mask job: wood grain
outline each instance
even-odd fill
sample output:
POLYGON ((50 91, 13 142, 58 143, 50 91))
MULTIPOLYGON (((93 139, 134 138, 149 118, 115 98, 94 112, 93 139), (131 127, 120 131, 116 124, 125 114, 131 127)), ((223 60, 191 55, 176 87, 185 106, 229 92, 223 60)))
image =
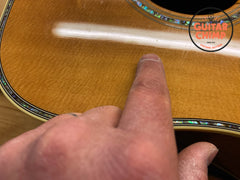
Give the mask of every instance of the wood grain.
MULTIPOLYGON (((42 124, 43 123, 25 114, 18 109, 12 104, 8 101, 0 91, 0 145, 1 145, 7 141, 21 134, 42 124)), ((0 0, 0 14, 1 14, 5 6, 7 0, 0 0)))
MULTIPOLYGON (((46 1, 16 0, 12 10, 5 29, 1 46, 1 62, 6 76, 11 86, 24 99, 38 107, 57 114, 72 112, 83 112, 93 107, 112 104, 123 108, 129 89, 134 78, 137 64, 140 57, 147 53, 155 53, 160 56, 164 64, 172 101, 172 109, 174 118, 197 118, 223 120, 240 124, 240 113, 239 109, 240 95, 240 58, 232 56, 214 53, 208 53, 200 51, 189 51, 188 49, 174 50, 167 47, 160 48, 143 45, 133 45, 116 42, 78 39, 57 37, 52 31, 58 23, 80 23, 111 25, 116 27, 131 28, 169 33, 181 34, 185 38, 188 32, 184 30, 178 30, 155 22, 136 11, 123 0, 112 1, 108 0, 62 0, 60 4, 53 0, 49 0, 46 6, 46 1)), ((0 93, 0 143, 38 126, 42 123, 22 113, 12 105, 0 93)), ((227 151, 221 151, 226 153, 221 155, 225 161, 236 158, 233 164, 229 160, 225 168, 237 167, 236 162, 239 162, 240 158, 236 150, 232 154, 227 151)), ((236 25, 233 40, 238 42, 240 38, 240 25, 236 25)), ((221 142, 217 135, 210 141, 221 142)), ((223 144, 222 149, 230 147, 228 142, 223 144)), ((236 174, 240 177, 239 172, 234 168, 236 174)), ((221 158, 219 162, 224 166, 221 158)), ((235 140, 231 147, 238 141, 235 140)))
POLYGON ((27 131, 37 127, 43 123, 27 115, 19 110, 6 99, 2 93, 0 93, 0 145, 13 138, 27 131))
POLYGON ((6 3, 8 1, 6 0, 0 0, 0 13, 1 15, 3 11, 6 3))
MULTIPOLYGON (((222 120, 232 122, 239 123, 240 117, 239 105, 240 99, 240 58, 200 51, 187 51, 189 49, 175 50, 145 46, 139 46, 113 42, 58 37, 52 33, 57 24, 62 22, 71 23, 84 23, 110 25, 117 27, 133 28, 176 33, 186 36, 188 30, 178 30, 155 22, 136 11, 124 0, 112 1, 83 0, 79 1, 73 0, 64 0, 56 4, 54 0, 48 1, 48 7, 43 0, 35 2, 28 0, 20 1, 16 0, 4 33, 1 53, 3 69, 8 80, 15 91, 27 101, 42 109, 58 114, 70 112, 83 112, 97 106, 112 104, 123 108, 129 90, 134 77, 137 63, 140 57, 146 53, 155 53, 160 56, 164 64, 172 101, 173 117, 178 118, 196 118, 222 120)), ((240 26, 236 25, 233 40, 240 40, 240 26)))

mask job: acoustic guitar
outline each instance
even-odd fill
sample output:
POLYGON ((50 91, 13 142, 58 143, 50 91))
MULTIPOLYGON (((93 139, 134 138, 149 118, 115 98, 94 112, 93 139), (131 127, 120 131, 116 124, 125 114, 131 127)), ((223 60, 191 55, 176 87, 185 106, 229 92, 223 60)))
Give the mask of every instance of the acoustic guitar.
POLYGON ((173 121, 177 139, 179 150, 191 143, 197 141, 208 141, 217 145, 220 150, 214 164, 232 177, 240 178, 240 63, 240 12, 239 1, 234 1, 221 11, 213 7, 211 12, 199 11, 195 15, 196 9, 186 8, 195 12, 185 12, 184 8, 176 9, 179 4, 170 1, 164 4, 156 0, 50 0, 46 1, 18 0, 8 0, 1 20, 0 29, 1 42, 0 83, 1 90, 10 101, 21 110, 41 121, 45 121, 59 114, 71 112, 83 112, 96 106, 113 105, 123 108, 131 85, 134 78, 137 64, 140 57, 147 53, 154 53, 160 56, 164 65, 172 103, 173 121), (211 29, 217 31, 212 34, 203 34, 211 29), (213 27, 212 22, 217 23, 213 27))

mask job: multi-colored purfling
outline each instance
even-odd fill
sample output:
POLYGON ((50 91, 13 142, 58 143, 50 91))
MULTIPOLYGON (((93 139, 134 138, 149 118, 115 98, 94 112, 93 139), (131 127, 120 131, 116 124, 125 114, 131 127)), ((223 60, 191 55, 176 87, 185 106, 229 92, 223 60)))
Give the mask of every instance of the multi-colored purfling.
MULTIPOLYGON (((5 76, 1 63, 0 62, 0 84, 3 91, 10 99, 22 109, 39 118, 48 120, 56 116, 57 114, 52 113, 39 108, 28 102, 18 95, 15 91, 10 85, 5 76)), ((214 120, 193 118, 193 119, 176 118, 172 120, 175 127, 180 126, 193 126, 202 127, 219 128, 227 130, 231 130, 236 132, 240 132, 240 125, 234 123, 214 120)), ((137 8, 141 9, 144 12, 148 14, 152 17, 161 21, 162 22, 166 22, 170 23, 174 25, 182 26, 186 28, 190 23, 190 20, 185 20, 178 18, 168 16, 163 14, 159 12, 154 8, 150 8, 147 4, 140 0, 126 0, 137 8)), ((14 2, 14 0, 9 0, 2 18, 0 24, 0 45, 2 41, 3 32, 9 15, 14 2)), ((240 11, 231 16, 234 21, 240 17, 240 11)), ((71 115, 76 116, 76 113, 71 115)), ((225 21, 222 19, 223 23, 225 21)), ((0 61, 1 62, 1 58, 0 61)))
MULTIPOLYGON (((133 5, 143 13, 147 13, 148 14, 150 18, 154 18, 154 20, 157 20, 162 23, 169 24, 170 22, 170 25, 175 27, 185 29, 189 26, 191 19, 189 18, 183 18, 179 17, 179 19, 175 18, 176 17, 171 17, 172 15, 167 13, 160 10, 155 7, 150 7, 152 6, 143 0, 126 0, 133 5)), ((233 23, 240 17, 240 7, 233 15, 229 15, 233 23)), ((220 19, 219 21, 227 23, 229 22, 228 18, 223 18, 225 19, 220 19)), ((191 26, 195 25, 192 22, 191 26)))

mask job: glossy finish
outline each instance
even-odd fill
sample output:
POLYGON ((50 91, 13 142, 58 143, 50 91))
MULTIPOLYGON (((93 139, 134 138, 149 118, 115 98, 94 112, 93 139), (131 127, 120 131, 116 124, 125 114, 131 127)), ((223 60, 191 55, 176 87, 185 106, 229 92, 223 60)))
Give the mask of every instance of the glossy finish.
MULTIPOLYGON (((0 30, 4 31, 1 44, 1 74, 0 81, 2 89, 6 96, 22 110, 42 120, 50 118, 57 114, 72 112, 83 112, 93 107, 112 104, 124 108, 125 101, 136 71, 136 66, 140 57, 146 53, 155 53, 160 56, 164 64, 172 102, 173 117, 179 119, 174 119, 175 128, 184 130, 188 129, 202 131, 209 131, 232 135, 239 136, 240 112, 239 108, 240 96, 240 26, 237 18, 234 28, 234 35, 230 44, 223 50, 217 53, 209 53, 198 50, 191 42, 186 29, 171 27, 171 23, 157 21, 145 14, 138 11, 125 0, 62 0, 61 3, 55 0, 43 1, 15 0, 11 11, 11 2, 8 7, 10 14, 8 19, 4 16, 7 21, 5 29, 3 23, 0 30)), ((229 160, 235 158, 233 165, 240 161, 238 153, 226 154, 229 160)), ((218 162, 226 169, 231 170, 231 162, 224 166, 220 158, 218 162)), ((166 11, 170 16, 185 17, 181 14, 166 11)), ((236 10, 236 6, 226 11, 236 10)), ((233 173, 240 176, 236 169, 233 173)), ((151 3, 149 0, 144 1, 151 3)))
MULTIPOLYGON (((161 58, 165 67, 172 100, 173 114, 174 118, 214 119, 235 123, 239 123, 240 111, 236 110, 240 101, 240 66, 239 55, 234 46, 239 40, 239 26, 235 25, 234 37, 230 45, 219 53, 208 53, 198 50, 189 39, 187 30, 176 29, 156 22, 138 12, 126 1, 88 1, 84 0, 78 1, 63 1, 53 6, 55 0, 47 1, 50 5, 46 7, 43 1, 33 2, 27 0, 23 2, 15 1, 6 25, 1 45, 1 61, 2 67, 9 84, 29 105, 20 102, 20 105, 31 113, 35 113, 37 107, 53 114, 58 114, 77 111, 82 112, 94 107, 102 105, 112 104, 123 108, 130 87, 133 80, 138 59, 144 54, 149 52, 158 54, 161 58), (32 103, 36 108, 31 108, 32 103), (235 53, 229 53, 232 49, 235 53)), ((42 112, 37 114, 45 119, 53 117, 47 113, 42 112)), ((3 84, 7 82, 2 80, 3 84)))
MULTIPOLYGON (((37 127, 43 123, 31 117, 23 113, 12 104, 4 97, 3 93, 0 92, 0 145, 1 145, 12 138, 13 138, 27 131, 37 127)), ((5 6, 7 0, 0 0, 0 12, 1 14, 5 6)))

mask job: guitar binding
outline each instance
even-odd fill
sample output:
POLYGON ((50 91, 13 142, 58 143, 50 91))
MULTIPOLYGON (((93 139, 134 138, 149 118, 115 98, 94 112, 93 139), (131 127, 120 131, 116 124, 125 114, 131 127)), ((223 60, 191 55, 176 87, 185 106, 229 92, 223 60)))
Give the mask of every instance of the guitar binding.
MULTIPOLYGON (((14 91, 8 81, 4 74, 4 73, 1 62, 1 57, 0 59, 0 88, 6 97, 15 105, 22 111, 40 120, 45 121, 46 121, 58 115, 53 113, 52 112, 48 112, 33 105, 25 100, 14 91)), ((174 117, 173 122, 175 129, 181 129, 181 127, 187 128, 188 127, 192 129, 194 127, 199 129, 200 128, 209 128, 214 131, 220 129, 224 130, 227 134, 229 130, 230 132, 239 135, 240 131, 240 125, 235 123, 232 123, 224 121, 208 119, 188 118, 175 118, 174 117)), ((5 10, 2 17, 0 25, 0 45, 1 43, 4 30, 6 23, 12 7, 14 3, 14 0, 9 0, 6 5, 5 10)), ((143 10, 143 3, 141 7, 140 6, 141 1, 146 2, 143 0, 127 0, 131 5, 135 4, 135 6, 138 5, 143 10)), ((238 18, 240 17, 240 9, 237 13, 233 14, 238 18)), ((187 24, 182 24, 183 27, 187 28, 187 24)), ((172 23, 174 26, 174 23, 177 19, 175 19, 172 23)), ((171 22, 168 20, 166 20, 167 23, 171 22)), ((154 9, 148 8, 149 9, 153 10, 154 9)), ((145 9, 144 11, 147 12, 145 9)), ((155 10, 154 13, 156 13, 155 10)))

